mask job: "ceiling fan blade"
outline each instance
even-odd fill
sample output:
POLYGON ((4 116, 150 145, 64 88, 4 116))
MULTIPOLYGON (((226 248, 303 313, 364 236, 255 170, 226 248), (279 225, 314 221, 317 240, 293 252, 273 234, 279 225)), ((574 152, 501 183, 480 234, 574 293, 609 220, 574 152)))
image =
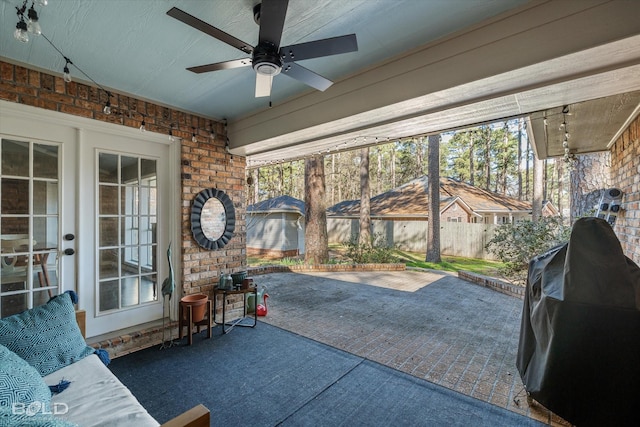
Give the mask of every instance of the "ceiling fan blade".
POLYGON ((253 48, 252 46, 205 22, 175 7, 171 8, 166 14, 184 23, 209 35, 248 54, 253 53, 253 48))
POLYGON ((284 63, 320 57, 358 51, 356 34, 335 37, 282 47, 280 53, 284 63))
POLYGON ((288 4, 288 0, 263 0, 261 5, 260 18, 259 43, 268 42, 272 44, 277 48, 279 47, 283 30, 288 4))
POLYGON ((265 97, 270 96, 272 84, 273 76, 260 74, 261 73, 256 73, 256 80, 255 97, 265 97))
POLYGON ((252 62, 251 58, 245 58, 241 59, 233 60, 192 67, 187 68, 187 70, 196 73, 203 73, 213 71, 230 69, 242 67, 247 66, 251 66, 252 62))
POLYGON ((324 91, 333 84, 333 82, 293 62, 285 65, 282 69, 281 73, 304 83, 309 86, 321 91, 324 91))

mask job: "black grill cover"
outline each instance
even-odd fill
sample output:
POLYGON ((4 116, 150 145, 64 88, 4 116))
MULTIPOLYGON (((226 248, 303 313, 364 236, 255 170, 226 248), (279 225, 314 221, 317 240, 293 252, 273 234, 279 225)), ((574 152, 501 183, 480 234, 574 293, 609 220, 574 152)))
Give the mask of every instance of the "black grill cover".
POLYGON ((529 267, 517 359, 516 364, 526 389, 531 397, 561 417, 578 426, 639 425, 640 351, 640 268, 624 255, 620 244, 610 225, 600 218, 582 218, 575 223, 569 242, 531 260, 529 267))

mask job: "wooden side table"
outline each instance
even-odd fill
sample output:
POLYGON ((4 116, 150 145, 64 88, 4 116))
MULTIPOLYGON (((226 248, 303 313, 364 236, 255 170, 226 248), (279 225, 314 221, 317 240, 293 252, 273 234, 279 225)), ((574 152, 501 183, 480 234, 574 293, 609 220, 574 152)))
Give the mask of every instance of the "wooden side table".
POLYGON ((257 323, 257 310, 254 310, 253 317, 253 323, 250 324, 242 323, 244 319, 250 318, 247 314, 246 294, 254 294, 255 301, 257 301, 257 287, 252 287, 245 289, 220 289, 216 286, 213 290, 213 322, 218 325, 222 325, 222 333, 225 334, 231 331, 235 326, 248 327, 254 328, 257 323), (226 320, 226 298, 231 295, 242 295, 243 311, 243 316, 228 322, 226 320), (216 321, 217 295, 222 295, 222 317, 221 322, 216 321))
POLYGON ((197 334, 201 331, 201 326, 207 326, 207 338, 211 338, 213 324, 212 307, 211 300, 206 300, 206 308, 205 317, 200 322, 193 322, 192 306, 186 306, 181 303, 179 305, 179 339, 183 339, 183 328, 187 326, 188 345, 191 345, 193 341, 193 336, 194 330, 197 326, 197 334))

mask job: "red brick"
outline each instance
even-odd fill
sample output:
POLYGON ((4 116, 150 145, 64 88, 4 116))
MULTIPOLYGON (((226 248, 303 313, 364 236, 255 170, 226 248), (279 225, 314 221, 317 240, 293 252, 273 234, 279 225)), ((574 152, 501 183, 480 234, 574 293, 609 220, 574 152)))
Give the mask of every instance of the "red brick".
POLYGON ((32 70, 28 70, 28 81, 29 85, 36 87, 40 87, 40 72, 32 70))
POLYGON ((21 85, 26 85, 28 81, 28 71, 26 68, 19 66, 15 66, 15 80, 16 84, 21 85))
POLYGON ((4 62, 0 62, 0 78, 3 80, 13 81, 14 79, 14 66, 15 65, 4 62))
POLYGON ((71 105, 63 104, 60 107, 60 111, 66 113, 76 116, 91 118, 93 117, 93 111, 71 105))

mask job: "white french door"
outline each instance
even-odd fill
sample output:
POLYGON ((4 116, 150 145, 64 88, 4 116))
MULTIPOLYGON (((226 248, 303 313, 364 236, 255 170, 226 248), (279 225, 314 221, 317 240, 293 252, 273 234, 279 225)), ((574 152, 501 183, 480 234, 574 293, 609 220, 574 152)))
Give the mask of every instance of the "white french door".
POLYGON ((113 134, 87 130, 80 134, 80 206, 79 229, 90 231, 79 237, 79 263, 83 266, 79 271, 79 279, 92 284, 86 287, 81 300, 87 312, 87 336, 94 336, 160 319, 163 313, 160 287, 167 270, 166 249, 169 241, 170 201, 171 197, 169 173, 170 146, 166 144, 113 134))
POLYGON ((180 146, 178 142, 171 144, 166 136, 73 116, 0 100, 0 230, 2 246, 0 256, 0 315, 5 316, 46 302, 50 296, 69 290, 77 291, 79 299, 78 308, 87 311, 87 338, 161 319, 163 312, 162 296, 158 289, 168 272, 166 253, 169 241, 173 241, 174 266, 179 256, 179 218, 181 206, 178 186, 180 146))

